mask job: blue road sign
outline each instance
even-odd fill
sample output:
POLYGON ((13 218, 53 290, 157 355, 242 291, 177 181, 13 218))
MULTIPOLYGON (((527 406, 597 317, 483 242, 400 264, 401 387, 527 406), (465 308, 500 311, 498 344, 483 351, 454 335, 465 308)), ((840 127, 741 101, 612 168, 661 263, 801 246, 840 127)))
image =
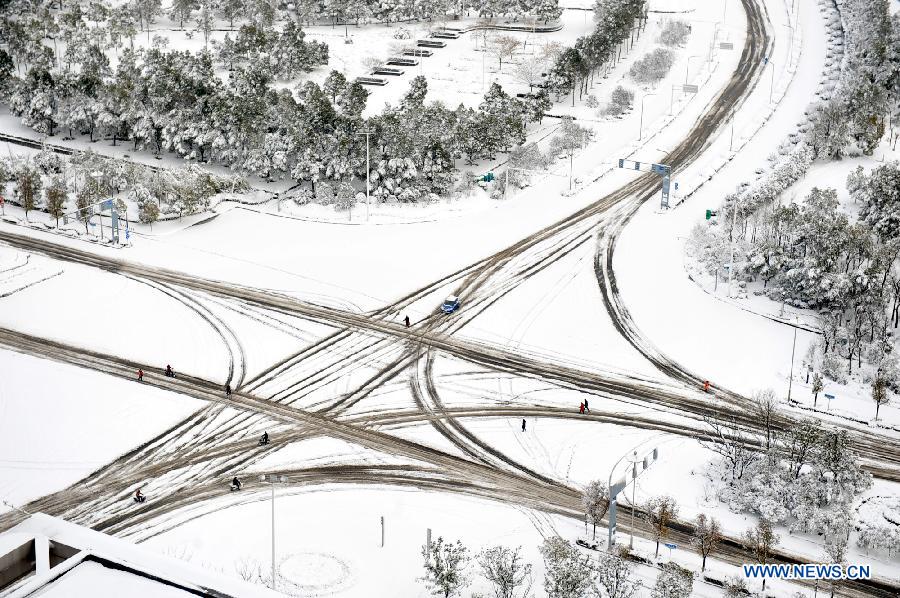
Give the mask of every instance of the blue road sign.
POLYGON ((677 548, 677 544, 671 543, 665 543, 665 547, 669 548, 671 551, 671 549, 675 549, 677 548))
POLYGON ((108 210, 112 211, 113 207, 113 202, 111 199, 107 200, 106 200, 101 203, 101 210, 108 210))
POLYGON ((824 396, 828 401, 835 399, 835 396, 832 394, 824 394, 824 396))

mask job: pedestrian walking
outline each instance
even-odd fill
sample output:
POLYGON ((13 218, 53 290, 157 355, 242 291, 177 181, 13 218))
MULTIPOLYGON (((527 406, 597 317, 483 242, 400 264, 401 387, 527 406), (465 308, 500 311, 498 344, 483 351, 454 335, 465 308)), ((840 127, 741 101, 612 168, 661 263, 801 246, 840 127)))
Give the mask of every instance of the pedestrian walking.
POLYGON ((522 431, 525 432, 526 430, 526 421, 523 417, 522 422, 522 431))
POLYGON ((584 407, 587 412, 590 412, 588 404, 588 400, 586 398, 584 401, 584 407))
POLYGON ((583 414, 585 413, 585 405, 582 401, 580 404, 580 413, 583 414))
POLYGON ((410 327, 410 320, 408 314, 404 319, 406 329, 410 327))
POLYGON ((230 383, 226 383, 225 388, 226 397, 231 395, 231 390, 230 383))
POLYGON ((703 382, 705 383, 704 384, 703 388, 704 392, 709 392, 710 384, 708 380, 707 380, 703 382))
POLYGON ((138 380, 141 381, 143 380, 144 373, 142 369, 139 369, 138 372, 138 380))

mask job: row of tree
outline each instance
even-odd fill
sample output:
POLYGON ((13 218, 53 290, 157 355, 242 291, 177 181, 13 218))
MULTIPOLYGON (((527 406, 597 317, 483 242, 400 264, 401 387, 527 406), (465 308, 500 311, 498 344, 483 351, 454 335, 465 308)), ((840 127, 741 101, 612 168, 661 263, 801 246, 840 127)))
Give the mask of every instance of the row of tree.
POLYGON ((55 219, 58 227, 60 218, 67 214, 81 221, 88 233, 88 224, 99 202, 111 198, 115 200, 118 213, 123 218, 135 218, 150 224, 161 218, 174 218, 208 209, 212 197, 224 191, 247 191, 247 181, 238 177, 219 177, 193 164, 178 169, 157 171, 139 164, 107 158, 92 152, 77 152, 66 159, 46 149, 32 157, 13 159, 0 157, 0 193, 7 201, 24 209, 27 217, 30 211, 35 210, 46 212, 55 219), (12 193, 6 193, 7 187, 12 187, 12 193))
POLYGON ((480 16, 488 18, 503 17, 514 19, 531 17, 545 23, 559 18, 562 12, 557 0, 463 0, 463 2, 452 2, 448 0, 298 0, 294 9, 298 19, 310 23, 327 19, 342 23, 352 22, 357 24, 371 20, 389 23, 405 20, 425 20, 430 21, 444 19, 447 15, 462 16, 472 11, 480 16))
POLYGON ((900 109, 900 15, 890 16, 886 0, 848 0, 838 3, 842 18, 833 17, 829 27, 844 38, 844 68, 826 100, 813 106, 801 134, 792 134, 772 157, 773 167, 751 184, 745 183, 725 198, 725 209, 718 226, 694 232, 694 244, 709 272, 721 272, 722 265, 731 261, 731 241, 735 242, 736 255, 733 272, 743 281, 763 280, 763 292, 775 301, 820 312, 824 339, 809 360, 831 378, 841 382, 868 361, 872 368, 864 372, 864 381, 872 381, 877 413, 884 387, 896 391, 898 370, 890 336, 900 319, 900 273, 897 269, 900 241, 894 221, 900 221, 900 200, 898 164, 886 164, 866 173, 858 168, 847 180, 847 190, 861 209, 857 219, 840 205, 835 189, 813 189, 801 202, 783 201, 781 195, 807 172, 816 159, 838 159, 848 152, 870 154, 883 138, 888 120, 900 109))
POLYGON ((595 28, 590 34, 579 38, 571 48, 567 48, 560 52, 548 75, 548 88, 559 96, 571 93, 574 106, 576 88, 582 96, 595 75, 599 74, 601 68, 620 57, 623 45, 634 36, 637 26, 646 23, 646 0, 596 0, 594 7, 595 28))
POLYGON ((839 86, 828 100, 816 107, 818 118, 808 140, 816 157, 839 159, 847 152, 848 146, 853 146, 866 155, 871 155, 884 133, 888 119, 900 109, 900 14, 890 15, 889 0, 843 0, 840 5, 844 23, 846 62, 839 86))
MULTIPOLYGON (((545 539, 540 548, 544 566, 543 590, 549 598, 632 598, 645 586, 635 575, 635 563, 648 560, 633 554, 625 546, 616 551, 596 553, 596 558, 560 536, 552 536, 545 539)), ((436 541, 422 547, 424 574, 421 578, 433 595, 448 597, 459 596, 472 581, 470 568, 473 558, 469 550, 461 541, 451 542, 438 537, 436 541)), ((534 582, 531 565, 525 561, 520 547, 493 546, 480 551, 474 558, 478 572, 495 598, 524 598, 531 596, 534 582)), ((653 598, 686 598, 691 595, 695 576, 693 572, 673 562, 661 564, 655 583, 648 594, 653 598)), ((758 564, 772 563, 774 551, 780 539, 768 521, 762 519, 743 534, 740 540, 758 564)), ((708 557, 721 545, 723 538, 718 521, 701 513, 693 523, 692 543, 702 558, 704 571, 708 557)), ((677 506, 670 496, 652 498, 648 506, 648 517, 656 533, 658 554, 658 537, 668 534, 668 526, 677 513, 677 506)), ((739 575, 725 581, 726 597, 749 596, 745 581, 739 575)), ((838 563, 843 562, 843 555, 839 555, 838 563)))

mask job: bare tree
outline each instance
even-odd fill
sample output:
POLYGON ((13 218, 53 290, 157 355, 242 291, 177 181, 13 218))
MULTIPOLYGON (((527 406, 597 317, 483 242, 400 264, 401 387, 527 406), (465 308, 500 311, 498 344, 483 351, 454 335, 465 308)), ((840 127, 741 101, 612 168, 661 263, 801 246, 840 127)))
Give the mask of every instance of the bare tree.
POLYGON ((502 546, 495 546, 482 551, 477 558, 482 574, 492 586, 494 598, 523 598, 530 596, 532 586, 531 565, 523 562, 519 547, 512 549, 502 546))
MULTIPOLYGON (((745 531, 743 538, 747 546, 753 554, 758 564, 766 565, 771 559, 773 550, 780 540, 779 536, 773 531, 770 523, 765 519, 760 519, 755 527, 745 531)), ((766 579, 763 577, 762 588, 764 591, 766 579)))
POLYGON ((653 529, 654 538, 656 542, 656 551, 655 556, 658 556, 660 540, 667 537, 669 524, 677 515, 678 511, 678 507, 675 499, 670 496, 663 495, 651 498, 648 502, 646 508, 646 516, 653 529))
POLYGON ((514 66, 513 73, 514 77, 519 81, 529 86, 529 92, 539 82, 546 66, 545 62, 539 59, 527 59, 514 66))
POLYGON ((753 405, 753 409, 760 422, 765 428, 766 434, 765 447, 767 451, 770 450, 776 439, 776 432, 774 428, 774 422, 779 412, 778 401, 774 391, 770 389, 758 391, 752 396, 753 405))
MULTIPOLYGON (((827 538, 824 548, 829 563, 843 565, 845 565, 849 534, 849 530, 847 525, 843 525, 832 531, 827 538)), ((834 578, 830 582, 831 598, 833 598, 836 590, 839 588, 842 580, 834 578)))
POLYGON ((421 553, 424 559, 425 576, 421 578, 425 582, 432 594, 446 598, 457 595, 467 586, 469 581, 464 572, 470 560, 467 549, 458 539, 455 543, 447 542, 440 536, 429 545, 423 545, 421 553))
POLYGON ((594 480, 587 485, 582 494, 582 503, 585 512, 586 520, 591 522, 593 526, 593 540, 596 540, 596 531, 597 523, 602 520, 609 507, 609 492, 605 483, 598 480, 594 480))
POLYGON ((721 456, 730 467, 732 480, 741 479, 746 468, 758 458, 758 453, 750 448, 759 441, 753 436, 742 429, 733 418, 729 418, 728 423, 722 423, 721 418, 705 417, 704 420, 710 431, 710 439, 701 441, 705 447, 721 456))
POLYGON ((499 69, 502 69, 503 59, 512 57, 517 49, 521 45, 518 39, 508 35, 498 35, 493 38, 489 47, 489 52, 499 60, 499 69))
POLYGON ((572 189, 573 169, 573 158, 576 151, 585 147, 592 137, 592 131, 575 123, 573 118, 565 118, 558 135, 553 138, 550 145, 551 149, 554 153, 563 153, 569 158, 570 164, 569 189, 572 189))
POLYGON ((717 547, 722 538, 719 523, 715 518, 709 517, 702 513, 697 516, 693 538, 693 542, 700 552, 702 557, 702 571, 705 571, 705 566, 707 558, 712 551, 717 547))

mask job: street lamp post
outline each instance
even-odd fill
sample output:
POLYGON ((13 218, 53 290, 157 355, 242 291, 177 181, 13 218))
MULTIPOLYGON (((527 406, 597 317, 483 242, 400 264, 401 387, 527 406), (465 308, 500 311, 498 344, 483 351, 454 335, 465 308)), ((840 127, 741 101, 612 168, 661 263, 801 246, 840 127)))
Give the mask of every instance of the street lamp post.
POLYGON ((698 55, 694 55, 687 58, 686 65, 685 80, 684 82, 685 86, 688 82, 688 79, 690 60, 695 58, 699 58, 703 57, 698 55))
POLYGON ((775 69, 774 62, 769 58, 768 62, 772 67, 771 73, 770 86, 770 96, 769 101, 771 105, 773 99, 774 79, 774 75, 775 69))
POLYGON ((792 350, 789 382, 789 386, 788 390, 787 399, 789 405, 791 398, 791 394, 795 354, 797 335, 797 327, 795 324, 794 328, 792 350))
POLYGON ((360 135, 365 135, 366 139, 366 165, 367 169, 366 176, 366 220, 368 223, 369 217, 369 207, 370 185, 370 155, 369 151, 370 147, 369 139, 371 132, 371 130, 367 128, 366 130, 358 133, 360 135))
POLYGON ((275 532, 275 485, 278 483, 284 483, 288 480, 284 475, 278 476, 272 474, 264 475, 259 476, 260 482, 269 484, 271 488, 271 529, 272 551, 271 555, 272 563, 272 568, 271 589, 276 590, 276 555, 275 532))
POLYGON ((658 95, 654 93, 650 93, 646 94, 642 97, 641 103, 641 107, 639 127, 639 136, 638 140, 640 141, 642 138, 642 125, 643 121, 644 101, 648 97, 658 95))

